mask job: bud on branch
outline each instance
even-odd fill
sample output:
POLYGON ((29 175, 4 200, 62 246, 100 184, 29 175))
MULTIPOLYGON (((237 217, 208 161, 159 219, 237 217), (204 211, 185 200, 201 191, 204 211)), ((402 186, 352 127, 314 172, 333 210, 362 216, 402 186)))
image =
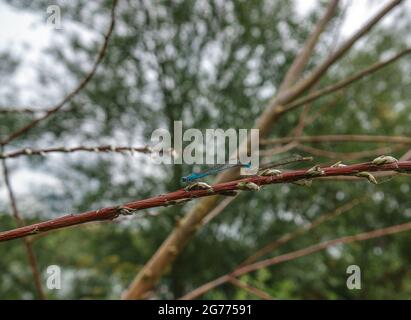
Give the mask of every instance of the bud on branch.
POLYGON ((322 167, 316 166, 310 169, 288 171, 267 176, 252 176, 242 179, 213 185, 208 188, 187 188, 178 190, 170 193, 132 202, 119 206, 109 207, 87 212, 66 215, 58 218, 18 228, 0 233, 0 242, 24 237, 62 228, 94 221, 112 220, 121 215, 128 215, 140 210, 157 207, 174 205, 184 203, 197 198, 213 195, 222 195, 231 194, 239 190, 258 191, 261 187, 269 184, 304 182, 323 177, 342 176, 355 176, 362 177, 374 183, 377 182, 370 172, 386 171, 407 172, 411 172, 411 161, 397 161, 393 158, 388 156, 381 156, 371 162, 349 165, 344 165, 340 164, 327 167, 322 167))

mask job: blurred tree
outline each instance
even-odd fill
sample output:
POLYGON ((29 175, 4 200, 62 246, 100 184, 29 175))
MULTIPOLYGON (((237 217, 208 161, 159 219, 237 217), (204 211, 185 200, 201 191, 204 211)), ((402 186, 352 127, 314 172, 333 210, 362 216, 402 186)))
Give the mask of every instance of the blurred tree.
MULTIPOLYGON (((77 143, 95 145, 109 142, 118 145, 141 145, 149 142, 151 132, 160 127, 173 131, 173 120, 183 120, 185 128, 249 128, 273 95, 294 57, 323 10, 322 3, 304 19, 296 13, 293 2, 253 1, 213 1, 166 0, 162 1, 120 1, 117 13, 117 25, 102 66, 87 87, 66 108, 71 111, 57 114, 19 140, 15 145, 61 145, 77 143)), ((289 243, 274 253, 284 253, 328 239, 402 222, 410 218, 409 179, 397 178, 379 186, 341 181, 316 182, 310 190, 293 185, 273 186, 257 194, 242 194, 215 219, 204 227, 181 255, 155 292, 158 298, 175 298, 206 281, 226 273, 263 245, 367 191, 374 195, 371 200, 354 208, 348 213, 289 243)), ((124 219, 117 223, 91 224, 56 232, 36 240, 35 247, 42 268, 55 263, 63 269, 63 291, 47 293, 54 298, 117 298, 183 215, 184 208, 176 206, 162 210, 158 217, 124 219)), ((411 294, 411 276, 407 270, 411 257, 408 249, 409 237, 406 234, 330 250, 245 276, 244 280, 278 298, 404 298, 411 294), (357 263, 363 270, 363 290, 351 291, 346 288, 346 266, 357 263)), ((145 156, 133 157, 110 154, 57 156, 20 162, 26 167, 44 172, 62 181, 58 188, 34 190, 30 199, 23 202, 27 217, 34 221, 38 212, 29 202, 47 204, 42 210, 47 217, 57 213, 82 211, 142 198, 179 188, 181 176, 191 171, 191 167, 177 165, 154 168, 145 156)), ((410 62, 403 60, 352 86, 339 95, 314 101, 310 110, 314 113, 328 103, 329 107, 303 132, 308 135, 357 133, 361 134, 410 135, 410 62)), ((66 45, 54 45, 48 50, 49 58, 65 68, 63 74, 44 69, 40 76, 45 88, 57 82, 62 87, 83 77, 103 40, 98 36, 92 41, 81 33, 75 24, 98 33, 104 32, 111 1, 91 2, 79 1, 56 1, 61 6, 63 30, 54 31, 67 40, 66 45)), ((337 65, 320 84, 327 85, 369 65, 388 53, 400 51, 405 45, 409 20, 400 14, 395 25, 374 30, 361 47, 356 48, 337 65)), ((31 298, 32 287, 21 244, 16 241, 0 245, 0 296, 4 298, 31 298)), ((339 20, 335 19, 322 39, 311 64, 328 54, 335 44, 339 20)), ((207 294, 205 298, 254 298, 240 289, 227 284, 207 294)), ((298 124, 300 111, 287 114, 275 128, 274 136, 285 136, 298 124)), ((323 143, 318 147, 341 152, 359 151, 376 147, 371 144, 341 144, 323 143)), ((27 116, 8 115, 0 119, 3 135, 12 132, 26 120, 27 116)), ((48 1, 27 2, 19 0, 8 0, 10 4, 23 10, 45 11, 48 1)), ((14 227, 8 214, 1 214, 0 224, 4 230, 14 227)), ((317 157, 316 162, 328 162, 326 158, 317 157)))

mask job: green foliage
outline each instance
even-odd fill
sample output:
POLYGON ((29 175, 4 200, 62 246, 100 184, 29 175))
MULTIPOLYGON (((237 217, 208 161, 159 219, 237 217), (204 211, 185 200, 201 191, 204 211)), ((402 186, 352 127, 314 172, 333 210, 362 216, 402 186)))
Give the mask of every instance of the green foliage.
MULTIPOLYGON (((292 3, 287 1, 120 1, 117 26, 103 64, 87 87, 69 105, 71 112, 57 114, 15 144, 31 145, 51 139, 55 145, 77 142, 92 145, 115 141, 117 145, 140 145, 148 142, 152 131, 160 127, 172 130, 174 120, 183 120, 185 128, 250 128, 274 93, 295 55, 321 13, 320 8, 305 20, 295 14, 292 3)), ((274 256, 303 248, 322 241, 404 222, 410 218, 409 177, 400 177, 375 187, 367 182, 315 181, 311 188, 288 185, 272 185, 257 193, 244 193, 199 232, 160 282, 155 295, 160 298, 176 298, 193 288, 230 271, 260 247, 365 193, 372 194, 371 199, 337 218, 294 240, 269 255, 274 256)), ((123 219, 119 222, 92 224, 53 232, 36 240, 34 246, 44 277, 46 267, 53 264, 61 266, 63 274, 63 291, 46 291, 51 298, 118 298, 144 264, 151 256, 191 205, 158 209, 162 213, 157 217, 123 219)), ((280 299, 356 299, 405 298, 411 295, 409 234, 402 234, 361 243, 338 247, 245 275, 240 279, 280 299), (363 290, 348 290, 346 286, 346 267, 352 264, 358 264, 363 272, 363 290)), ((78 212, 143 198, 180 188, 180 177, 193 169, 188 166, 166 166, 153 168, 146 156, 96 155, 80 154, 18 162, 27 168, 48 174, 61 181, 61 187, 34 189, 30 201, 43 204, 41 213, 20 201, 28 222, 69 212, 78 212)), ((410 61, 404 59, 332 96, 322 98, 312 104, 310 115, 329 104, 316 120, 304 129, 305 135, 350 134, 410 135, 410 61)), ((408 23, 399 24, 395 32, 381 27, 370 33, 367 45, 353 49, 322 81, 321 86, 331 84, 379 60, 382 55, 402 50, 408 23)), ((92 41, 83 39, 77 32, 69 28, 61 30, 68 43, 67 47, 53 46, 48 55, 66 69, 64 79, 47 70, 42 74, 45 88, 58 80, 65 91, 66 78, 80 81, 89 68, 102 41, 101 35, 92 41)), ((0 244, 0 298, 33 298, 34 291, 29 267, 20 240, 0 244)), ((104 33, 110 2, 65 1, 61 4, 64 24, 73 21, 100 34, 104 33)), ((205 294, 204 299, 255 298, 245 291, 227 284, 205 294)), ((335 21, 324 36, 310 64, 314 65, 329 53, 336 31, 335 21)), ((272 136, 286 136, 296 125, 301 111, 286 114, 274 128, 272 136)), ((379 144, 344 144, 322 143, 316 147, 339 152, 351 152, 378 148, 379 144)), ((29 118, 9 116, 0 120, 4 135, 13 131, 29 118)), ((14 224, 8 213, 0 214, 1 230, 13 228, 14 224)), ((36 0, 29 9, 39 13, 48 2, 36 0)), ((11 73, 13 64, 6 64, 0 58, 0 72, 11 73)), ((23 1, 8 1, 22 10, 27 10, 23 1)), ((318 157, 316 163, 330 163, 329 159, 318 157)), ((407 151, 405 147, 392 155, 398 156, 407 151)), ((3 212, 9 209, 2 204, 3 212)))

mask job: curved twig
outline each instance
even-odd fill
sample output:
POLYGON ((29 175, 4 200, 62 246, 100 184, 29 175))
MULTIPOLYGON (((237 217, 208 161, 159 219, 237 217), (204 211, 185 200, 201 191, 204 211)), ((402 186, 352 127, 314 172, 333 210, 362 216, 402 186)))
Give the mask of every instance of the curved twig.
MULTIPOLYGON (((32 245, 28 239, 22 239, 26 252, 30 267, 32 272, 37 295, 39 299, 43 300, 47 298, 46 297, 41 284, 41 275, 38 267, 38 263, 35 255, 33 249, 32 245)), ((18 210, 16 198, 10 182, 9 173, 5 158, 1 160, 3 170, 3 174, 8 195, 13 215, 19 227, 24 226, 24 221, 20 214, 18 210)))
POLYGON ((350 211, 354 207, 358 205, 368 199, 369 197, 367 194, 366 196, 359 198, 353 200, 341 206, 326 214, 322 215, 317 219, 302 226, 293 231, 282 236, 274 241, 270 242, 262 248, 258 250, 241 263, 240 266, 247 265, 253 263, 265 255, 277 249, 286 243, 314 229, 320 225, 326 222, 339 216, 344 213, 350 211))
POLYGON ((238 277, 245 274, 264 268, 309 255, 340 244, 349 244, 355 242, 368 240, 394 234, 411 230, 411 222, 401 224, 358 234, 351 236, 347 236, 323 242, 298 250, 248 265, 239 268, 229 274, 220 277, 203 285, 180 298, 183 300, 189 300, 194 299, 219 286, 230 281, 234 277, 238 277))
POLYGON ((113 0, 113 4, 111 10, 111 20, 107 31, 104 36, 104 41, 102 46, 97 55, 96 61, 94 63, 91 69, 74 90, 73 90, 67 95, 56 105, 47 110, 47 111, 44 115, 33 120, 10 135, 1 141, 0 145, 3 146, 9 143, 27 132, 44 120, 48 118, 52 115, 58 111, 77 95, 89 82, 91 80, 104 57, 106 53, 110 37, 114 29, 115 21, 115 11, 118 1, 119 0, 113 0))
POLYGON ((32 115, 38 113, 44 113, 48 111, 50 109, 43 109, 45 108, 40 109, 32 108, 10 107, 0 107, 0 114, 28 114, 32 115))
POLYGON ((363 70, 337 83, 318 90, 299 99, 286 105, 281 111, 283 113, 287 112, 305 104, 312 102, 317 99, 321 97, 325 96, 334 92, 340 90, 365 77, 376 72, 377 71, 394 62, 406 55, 411 54, 411 48, 407 48, 390 58, 380 62, 378 62, 363 70))

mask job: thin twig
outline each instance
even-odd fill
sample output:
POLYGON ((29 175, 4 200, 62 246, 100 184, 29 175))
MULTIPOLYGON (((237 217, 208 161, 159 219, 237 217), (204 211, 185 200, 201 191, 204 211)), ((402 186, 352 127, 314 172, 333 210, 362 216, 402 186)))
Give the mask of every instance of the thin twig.
POLYGON ((231 273, 220 277, 205 284, 181 297, 182 300, 189 300, 194 299, 223 284, 230 281, 234 277, 238 277, 251 272, 285 262, 309 255, 340 244, 349 244, 355 242, 364 241, 411 230, 411 222, 397 225, 375 230, 368 232, 361 233, 351 236, 347 236, 323 242, 298 250, 248 265, 240 267, 231 273))
POLYGON ((87 74, 77 86, 77 87, 66 96, 57 104, 49 109, 44 115, 37 118, 33 120, 26 125, 22 127, 1 141, 0 145, 3 146, 9 143, 24 134, 44 120, 48 118, 52 115, 58 111, 63 107, 70 101, 87 85, 94 75, 98 67, 106 54, 109 41, 111 35, 114 29, 115 21, 115 10, 118 2, 117 0, 113 0, 113 4, 111 10, 111 20, 107 31, 104 36, 104 41, 102 46, 97 55, 96 61, 94 63, 91 69, 87 74))
POLYGON ((143 153, 153 153, 153 150, 149 146, 139 147, 129 147, 121 146, 117 147, 113 145, 102 145, 104 146, 86 147, 88 146, 64 147, 56 147, 41 149, 37 149, 25 148, 10 152, 6 153, 0 153, 0 158, 13 158, 21 156, 28 156, 37 155, 44 156, 50 153, 70 153, 79 152, 79 151, 96 153, 103 152, 108 152, 123 153, 128 152, 132 155, 134 152, 143 153))
POLYGON ((208 223, 223 211, 237 196, 233 196, 235 197, 227 197, 220 202, 210 213, 202 222, 204 225, 208 223))
POLYGON ((232 284, 264 300, 273 300, 274 298, 266 292, 260 289, 254 287, 236 278, 233 277, 228 281, 232 284))
POLYGON ((328 24, 335 15, 337 8, 338 8, 339 0, 333 0, 329 2, 329 3, 323 16, 316 24, 313 31, 305 42, 301 51, 296 57, 287 72, 279 88, 279 92, 282 92, 292 86, 302 73, 305 67, 309 61, 312 55, 320 37, 326 28, 328 24))
MULTIPOLYGON (((33 250, 32 245, 26 237, 22 239, 26 252, 30 267, 32 272, 37 295, 39 299, 43 300, 46 299, 41 283, 41 274, 38 267, 38 263, 33 250)), ((5 184, 9 198, 11 208, 18 227, 24 227, 24 221, 20 215, 18 210, 17 203, 11 184, 9 176, 8 168, 5 159, 2 159, 3 174, 4 178, 5 184)))
POLYGON ((363 26, 342 44, 336 51, 332 53, 305 78, 298 82, 290 88, 282 92, 272 99, 269 106, 256 122, 255 127, 260 128, 260 137, 266 137, 273 126, 285 112, 284 111, 285 105, 289 104, 303 93, 311 88, 325 75, 329 68, 333 65, 352 48, 353 45, 366 34, 385 16, 393 9, 400 4, 404 0, 392 0, 385 6, 363 26))
POLYGON ((409 150, 402 156, 400 158, 401 161, 407 161, 411 159, 411 149, 409 150))
MULTIPOLYGON (((404 147, 404 145, 398 145, 391 147, 383 147, 371 150, 367 150, 356 152, 349 152, 345 153, 343 152, 339 152, 329 151, 308 146, 303 145, 299 145, 295 147, 295 148, 313 155, 319 157, 326 157, 331 159, 346 160, 357 160, 363 158, 367 158, 378 155, 385 154, 389 154, 395 151, 402 150, 404 147)), ((265 151, 267 152, 260 152, 261 155, 265 155, 265 153, 269 154, 270 150, 265 151)))
MULTIPOLYGON (((271 156, 274 154, 278 154, 286 152, 292 150, 298 146, 300 142, 300 137, 302 136, 304 129, 307 125, 311 125, 315 120, 317 120, 320 115, 323 115, 324 110, 329 109, 330 105, 335 103, 335 96, 331 103, 328 103, 322 107, 314 115, 308 116, 310 109, 310 104, 305 105, 303 111, 300 116, 299 122, 290 135, 286 137, 288 139, 285 145, 278 146, 269 150, 261 151, 260 156, 271 156)), ((260 146, 265 144, 260 142, 260 146)))
POLYGON ((48 111, 49 111, 49 109, 39 108, 38 109, 34 108, 30 108, 12 107, 0 107, 0 114, 28 114, 32 115, 38 113, 44 113, 48 111))
POLYGON ((312 222, 307 223, 293 231, 282 236, 274 241, 269 243, 262 248, 257 251, 246 259, 239 265, 242 266, 247 265, 253 263, 265 255, 272 252, 290 241, 314 229, 320 225, 339 216, 344 213, 350 211, 354 207, 358 205, 368 199, 369 197, 367 194, 366 196, 359 198, 353 200, 341 206, 326 214, 322 215, 318 218, 312 222))
MULTIPOLYGON (((407 172, 411 171, 411 161, 403 161, 394 163, 380 164, 378 165, 372 162, 369 162, 339 167, 334 166, 321 168, 317 167, 317 170, 310 169, 287 171, 279 175, 265 176, 252 176, 242 179, 213 185, 203 189, 183 189, 163 195, 158 196, 125 204, 120 206, 110 207, 100 209, 77 214, 70 214, 54 219, 11 230, 0 233, 0 242, 24 237, 49 231, 94 221, 112 220, 116 218, 120 215, 127 215, 135 213, 136 211, 150 208, 175 205, 183 203, 202 197, 207 197, 213 195, 223 195, 229 192, 244 190, 252 191, 257 190, 261 187, 268 184, 291 183, 300 181, 306 182, 316 178, 336 176, 343 176, 360 175, 371 182, 375 183, 370 172, 398 171, 403 172, 407 172)), ((191 225, 189 232, 193 233, 202 226, 201 221, 197 224, 191 225)), ((178 253, 179 247, 174 247, 170 252, 178 253)))
POLYGON ((298 92, 302 92, 306 90, 316 83, 329 68, 337 61, 361 38, 366 34, 384 17, 393 9, 400 4, 404 0, 392 0, 384 7, 372 18, 361 28, 351 37, 348 39, 320 65, 306 78, 299 83, 292 91, 298 92))
POLYGON ((363 78, 376 72, 377 71, 394 62, 406 55, 411 53, 411 48, 408 48, 390 58, 380 62, 376 63, 365 69, 335 84, 331 85, 307 95, 286 105, 281 111, 283 113, 287 112, 305 104, 312 102, 317 99, 342 89, 363 78))
POLYGON ((393 136, 371 135, 320 135, 316 136, 300 136, 296 138, 294 137, 286 137, 269 139, 261 140, 259 145, 279 144, 288 143, 295 139, 299 142, 317 143, 338 142, 363 142, 384 143, 407 144, 411 144, 411 138, 402 136, 393 136))
POLYGON ((265 153, 265 151, 260 151, 262 152, 261 156, 270 156, 274 154, 277 154, 286 152, 293 149, 299 144, 298 139, 303 133, 307 121, 309 110, 310 112, 310 105, 308 104, 303 107, 303 111, 300 115, 299 120, 297 125, 292 131, 293 136, 291 140, 285 145, 270 149, 270 154, 265 153))

